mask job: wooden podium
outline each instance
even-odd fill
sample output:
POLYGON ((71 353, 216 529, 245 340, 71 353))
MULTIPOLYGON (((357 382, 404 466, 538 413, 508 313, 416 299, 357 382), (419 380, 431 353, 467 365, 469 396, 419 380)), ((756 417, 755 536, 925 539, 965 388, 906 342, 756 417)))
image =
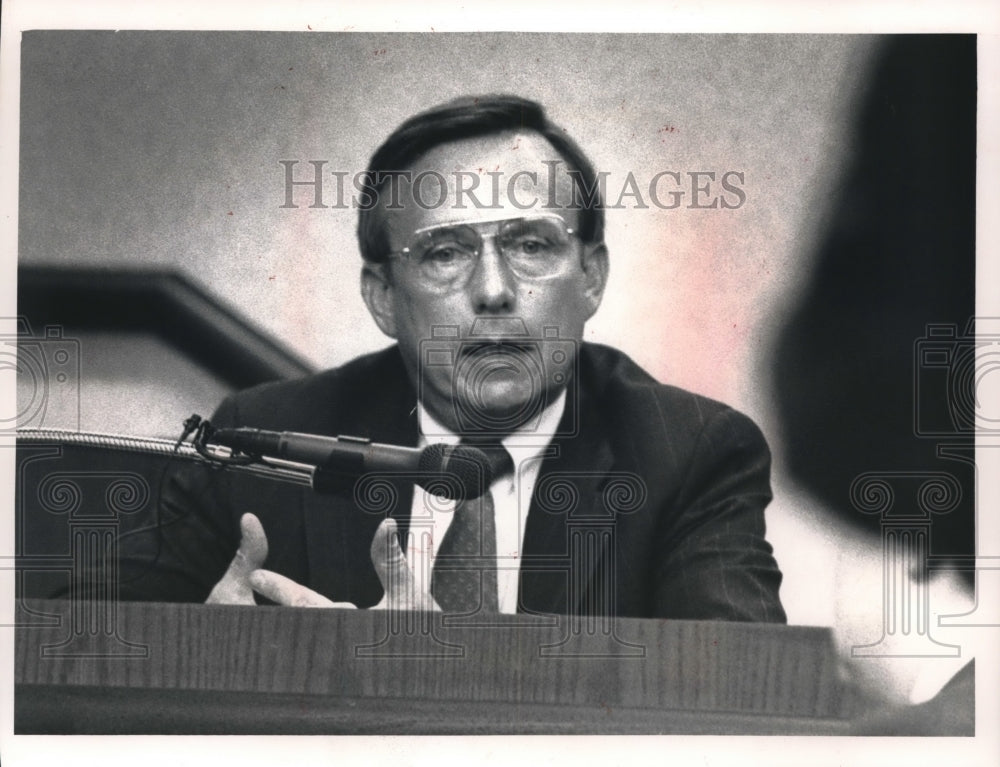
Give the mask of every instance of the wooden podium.
POLYGON ((15 733, 258 734, 616 734, 845 734, 849 728, 851 697, 839 681, 829 629, 715 622, 502 615, 485 624, 438 614, 142 603, 35 601, 24 604, 16 634, 15 733))

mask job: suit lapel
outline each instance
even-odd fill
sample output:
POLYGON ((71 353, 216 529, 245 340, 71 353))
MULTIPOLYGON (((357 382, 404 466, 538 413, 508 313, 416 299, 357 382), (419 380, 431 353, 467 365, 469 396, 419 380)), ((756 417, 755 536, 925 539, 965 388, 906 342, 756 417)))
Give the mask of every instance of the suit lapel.
POLYGON ((614 463, 614 455, 597 406, 587 392, 576 393, 572 385, 559 431, 552 444, 558 451, 543 461, 533 495, 526 525, 520 581, 521 603, 530 612, 577 613, 593 572, 604 558, 606 537, 598 538, 603 543, 595 549, 582 550, 572 544, 599 526, 613 524, 603 501, 604 485, 614 463), (579 433, 570 437, 577 400, 579 433))

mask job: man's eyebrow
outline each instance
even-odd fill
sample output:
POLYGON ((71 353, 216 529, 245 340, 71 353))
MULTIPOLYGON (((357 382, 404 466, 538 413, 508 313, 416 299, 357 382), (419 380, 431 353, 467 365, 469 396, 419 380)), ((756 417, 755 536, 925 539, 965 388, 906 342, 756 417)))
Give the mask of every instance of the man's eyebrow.
POLYGON ((481 220, 474 219, 461 221, 447 222, 426 226, 416 230, 416 234, 440 230, 444 231, 462 228, 474 228, 480 225, 492 225, 502 229, 512 225, 522 225, 534 221, 549 221, 554 220, 554 216, 539 216, 533 217, 518 216, 510 218, 505 218, 481 220))
POLYGON ((472 229, 472 224, 468 222, 463 223, 449 223, 427 226, 416 230, 415 234, 434 234, 438 233, 447 234, 462 229, 472 229))

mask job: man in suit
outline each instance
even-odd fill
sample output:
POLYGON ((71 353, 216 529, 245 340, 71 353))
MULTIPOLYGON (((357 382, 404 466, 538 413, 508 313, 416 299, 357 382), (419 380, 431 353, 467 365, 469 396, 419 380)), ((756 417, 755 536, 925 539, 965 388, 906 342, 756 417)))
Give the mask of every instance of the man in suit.
POLYGON ((784 622, 778 592, 781 576, 764 536, 764 509, 770 499, 769 450, 753 422, 725 405, 658 383, 618 350, 582 342, 584 325, 601 303, 609 266, 596 173, 581 150, 532 101, 494 96, 450 102, 409 119, 375 152, 368 170, 359 220, 363 299, 378 326, 396 345, 307 379, 269 384, 228 398, 213 417, 214 425, 367 437, 375 442, 413 446, 473 439, 500 468, 481 498, 444 502, 403 476, 366 477, 341 493, 326 497, 302 488, 200 470, 175 474, 166 495, 156 566, 138 580, 123 579, 123 596, 252 603, 255 594, 288 605, 390 607, 467 612, 515 611, 784 622), (475 549, 472 603, 455 596, 468 590, 470 573, 459 566, 475 549))

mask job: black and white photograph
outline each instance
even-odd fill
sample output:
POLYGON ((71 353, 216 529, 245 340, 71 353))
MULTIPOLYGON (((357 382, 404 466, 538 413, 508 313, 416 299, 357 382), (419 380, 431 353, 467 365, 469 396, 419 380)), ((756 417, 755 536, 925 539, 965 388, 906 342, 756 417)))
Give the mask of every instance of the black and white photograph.
POLYGON ((291 758, 401 763, 620 762, 646 758, 710 764, 991 764, 1000 756, 995 724, 1000 623, 1000 539, 992 513, 1000 470, 1000 284, 996 255, 998 13, 975 1, 904 16, 858 13, 823 20, 824 3, 783 18, 775 2, 729 17, 635 3, 574 11, 548 2, 479 15, 456 6, 394 6, 179 3, 173 12, 102 3, 72 13, 57 3, 13 4, 3 20, 4 303, 0 347, 5 680, 1 756, 15 765, 55 759, 238 760, 244 765, 291 758))

